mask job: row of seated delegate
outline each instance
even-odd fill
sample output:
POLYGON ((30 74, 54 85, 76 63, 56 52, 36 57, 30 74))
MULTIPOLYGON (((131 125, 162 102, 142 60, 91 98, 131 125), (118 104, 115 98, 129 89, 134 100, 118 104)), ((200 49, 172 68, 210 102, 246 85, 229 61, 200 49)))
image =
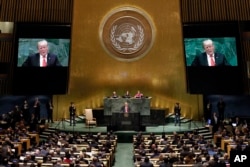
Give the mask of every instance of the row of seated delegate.
MULTIPOLYGON (((50 135, 47 139, 40 142, 36 144, 31 144, 26 147, 21 143, 21 148, 16 148, 12 141, 8 138, 2 142, 1 152, 6 152, 6 154, 1 154, 1 161, 2 165, 8 165, 18 164, 24 166, 53 166, 57 165, 66 166, 87 166, 100 165, 104 167, 111 167, 114 162, 115 158, 115 154, 117 143, 117 138, 114 134, 109 132, 105 134, 99 133, 95 135, 91 134, 82 134, 76 133, 72 134, 64 132, 57 132, 50 135)), ((8 134, 1 134, 6 136, 8 134)))
POLYGON ((133 137, 134 156, 135 167, 140 167, 144 163, 152 163, 154 167, 160 166, 160 165, 165 163, 165 165, 174 166, 186 166, 184 167, 192 166, 196 164, 205 165, 218 163, 226 165, 229 165, 229 155, 219 148, 214 144, 213 144, 212 140, 205 140, 203 136, 199 135, 196 131, 193 132, 184 132, 183 134, 179 134, 175 132, 173 134, 169 135, 164 134, 160 135, 154 135, 154 133, 146 134, 139 133, 133 137))
MULTIPOLYGON (((231 150, 236 150, 241 151, 248 150, 249 152, 250 148, 250 137, 249 133, 240 133, 232 135, 227 135, 231 132, 227 132, 227 128, 222 129, 224 130, 218 131, 214 134, 213 141, 215 143, 223 150, 229 155, 231 150)), ((234 129, 237 131, 237 128, 234 129)))

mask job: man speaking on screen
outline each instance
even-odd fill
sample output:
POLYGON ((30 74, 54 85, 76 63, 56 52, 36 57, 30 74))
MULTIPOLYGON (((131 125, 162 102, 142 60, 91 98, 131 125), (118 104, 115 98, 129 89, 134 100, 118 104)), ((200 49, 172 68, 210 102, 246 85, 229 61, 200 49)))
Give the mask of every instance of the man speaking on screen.
POLYGON ((203 43, 204 52, 196 56, 195 57, 191 65, 192 66, 212 66, 210 67, 217 66, 230 66, 230 65, 227 60, 225 56, 226 55, 220 54, 222 53, 215 52, 215 47, 213 41, 210 39, 206 39, 208 40, 204 40, 203 43))
POLYGON ((48 42, 46 40, 42 40, 37 43, 37 45, 38 53, 33 54, 28 56, 28 57, 24 62, 22 65, 24 67, 46 67, 61 66, 61 64, 58 59, 57 55, 53 54, 54 53, 49 53, 49 49, 48 42))

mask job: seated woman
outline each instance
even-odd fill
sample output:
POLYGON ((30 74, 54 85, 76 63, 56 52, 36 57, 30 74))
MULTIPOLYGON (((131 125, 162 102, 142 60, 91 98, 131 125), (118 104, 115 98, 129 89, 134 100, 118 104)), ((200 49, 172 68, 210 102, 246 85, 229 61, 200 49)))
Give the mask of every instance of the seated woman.
POLYGON ((134 97, 137 98, 142 98, 143 96, 143 94, 139 91, 141 90, 138 90, 134 97))

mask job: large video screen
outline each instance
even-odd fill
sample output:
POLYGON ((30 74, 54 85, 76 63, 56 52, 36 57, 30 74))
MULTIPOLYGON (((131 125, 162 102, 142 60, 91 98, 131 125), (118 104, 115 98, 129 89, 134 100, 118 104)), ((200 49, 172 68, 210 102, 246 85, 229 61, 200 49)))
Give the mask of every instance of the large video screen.
POLYGON ((238 25, 237 22, 221 22, 217 23, 211 22, 207 22, 205 23, 192 23, 183 25, 183 35, 184 55, 184 59, 186 66, 186 73, 187 91, 192 94, 239 94, 244 91, 242 67, 242 59, 238 25))
POLYGON ((208 37, 204 38, 184 38, 185 55, 186 59, 186 65, 189 66, 206 66, 213 67, 210 61, 210 55, 214 56, 214 62, 215 60, 214 66, 238 66, 237 51, 236 38, 234 37, 222 37, 212 38, 208 37))
POLYGON ((23 95, 44 94, 48 95, 59 94, 66 94, 68 89, 69 67, 70 58, 71 36, 71 26, 66 24, 46 23, 16 23, 14 28, 15 30, 15 64, 13 80, 13 94, 23 95))
POLYGON ((41 57, 43 53, 47 56, 46 59, 46 67, 50 67, 54 66, 61 67, 67 67, 69 61, 70 39, 46 38, 48 39, 30 38, 19 38, 18 45, 18 53, 17 66, 20 67, 34 66, 35 67, 43 67, 42 60, 40 64, 40 57, 41 57))

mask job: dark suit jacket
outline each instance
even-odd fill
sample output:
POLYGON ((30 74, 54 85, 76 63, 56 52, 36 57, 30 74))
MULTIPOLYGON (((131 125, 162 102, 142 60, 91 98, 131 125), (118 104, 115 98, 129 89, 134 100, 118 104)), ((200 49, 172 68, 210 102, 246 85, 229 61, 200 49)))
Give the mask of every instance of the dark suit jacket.
POLYGON ((216 123, 213 115, 211 118, 211 125, 213 126, 212 129, 213 133, 215 133, 218 129, 220 123, 219 122, 219 118, 217 115, 217 121, 216 123))
MULTIPOLYGON (((205 52, 201 54, 197 56, 196 56, 191 65, 192 66, 208 66, 207 56, 205 52)), ((218 53, 214 53, 215 61, 216 66, 230 66, 230 65, 223 54, 218 53)))
POLYGON ((70 106, 69 109, 70 116, 75 116, 76 112, 76 108, 72 106, 70 106))
POLYGON ((150 162, 142 162, 140 165, 140 167, 153 167, 153 164, 150 162))
MULTIPOLYGON (((22 65, 24 67, 40 67, 40 57, 39 53, 34 54, 29 56, 28 57, 22 65)), ((48 67, 57 66, 61 66, 61 65, 56 55, 49 53, 48 52, 47 59, 47 65, 48 67)))
POLYGON ((181 107, 179 106, 175 106, 174 109, 174 113, 176 116, 180 116, 181 114, 181 107))
POLYGON ((219 124, 219 117, 217 115, 217 121, 216 123, 213 115, 211 118, 211 125, 214 126, 218 126, 219 124))
MULTIPOLYGON (((121 111, 121 112, 125 112, 125 106, 122 106, 121 111)), ((132 107, 128 106, 128 112, 131 112, 131 108, 132 107)))

